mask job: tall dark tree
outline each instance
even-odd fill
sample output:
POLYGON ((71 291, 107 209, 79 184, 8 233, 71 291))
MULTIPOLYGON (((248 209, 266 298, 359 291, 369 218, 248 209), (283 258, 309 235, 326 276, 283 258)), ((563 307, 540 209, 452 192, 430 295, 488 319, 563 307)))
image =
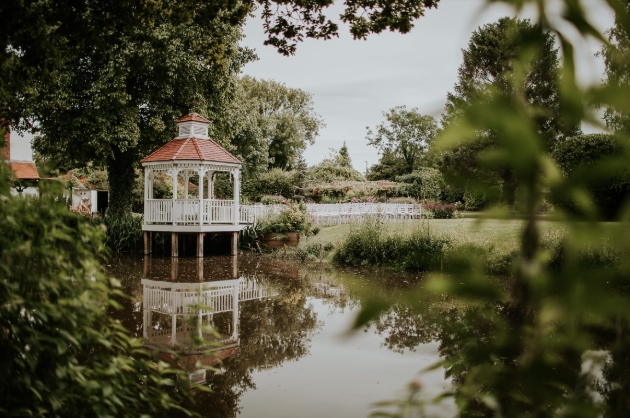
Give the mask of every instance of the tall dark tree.
MULTIPOLYGON (((441 123, 446 127, 455 121, 470 105, 478 105, 482 97, 491 91, 496 91, 509 100, 525 100, 538 109, 533 119, 540 134, 545 137, 547 150, 551 148, 557 140, 579 133, 579 125, 566 123, 561 116, 558 90, 559 86, 558 53, 554 45, 554 36, 550 33, 543 34, 545 45, 530 58, 529 70, 520 84, 515 81, 521 76, 514 71, 514 63, 518 58, 527 39, 542 31, 541 27, 533 25, 527 20, 522 20, 505 17, 497 22, 483 26, 473 33, 467 49, 463 50, 463 62, 459 69, 458 81, 453 92, 448 94, 445 113, 441 123)), ((506 167, 497 167, 493 170, 481 169, 479 162, 479 154, 495 147, 497 134, 489 130, 477 132, 476 140, 458 148, 444 156, 443 161, 445 168, 463 178, 475 178, 501 186, 503 193, 502 200, 509 205, 514 205, 516 184, 512 171, 506 167)))

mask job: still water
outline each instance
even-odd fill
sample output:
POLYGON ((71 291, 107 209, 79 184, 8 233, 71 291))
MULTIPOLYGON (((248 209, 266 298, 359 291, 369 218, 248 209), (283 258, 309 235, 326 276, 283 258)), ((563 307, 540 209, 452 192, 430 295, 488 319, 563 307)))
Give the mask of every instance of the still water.
MULTIPOLYGON (((115 315, 148 347, 159 350, 171 349, 186 352, 183 368, 189 364, 192 377, 210 386, 212 393, 197 393, 194 408, 204 417, 367 417, 373 409, 371 405, 375 402, 397 398, 405 393, 405 386, 412 381, 420 382, 425 397, 433 397, 451 386, 442 368, 423 374, 417 373, 439 361, 439 344, 429 321, 424 321, 421 314, 397 303, 383 312, 374 324, 350 331, 362 306, 375 296, 395 297, 419 282, 416 277, 375 271, 343 271, 317 265, 302 266, 255 256, 214 256, 199 260, 195 258, 130 258, 113 261, 109 268, 111 274, 122 281, 124 290, 131 298, 115 315), (213 355, 206 358, 190 348, 195 332, 216 344, 207 347, 213 355), (201 312, 188 310, 191 300, 201 294, 207 309, 201 312), (195 372, 193 365, 198 359, 218 372, 195 372), (211 325, 218 333, 210 334, 197 324, 211 325)), ((447 403, 432 411, 447 418, 455 415, 455 406, 447 403)), ((427 301, 427 307, 436 301, 427 301)))

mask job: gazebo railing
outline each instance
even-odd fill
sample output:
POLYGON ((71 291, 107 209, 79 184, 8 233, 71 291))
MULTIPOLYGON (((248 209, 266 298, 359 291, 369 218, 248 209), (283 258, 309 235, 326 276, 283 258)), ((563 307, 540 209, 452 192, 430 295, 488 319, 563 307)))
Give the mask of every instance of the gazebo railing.
MULTIPOLYGON (((199 224, 200 213, 199 209, 200 199, 147 199, 145 202, 145 224, 175 223, 183 225, 190 224, 199 224)), ((201 213, 202 223, 207 224, 228 224, 234 222, 233 214, 234 208, 234 201, 230 200, 208 199, 203 199, 201 202, 203 211, 201 213)))

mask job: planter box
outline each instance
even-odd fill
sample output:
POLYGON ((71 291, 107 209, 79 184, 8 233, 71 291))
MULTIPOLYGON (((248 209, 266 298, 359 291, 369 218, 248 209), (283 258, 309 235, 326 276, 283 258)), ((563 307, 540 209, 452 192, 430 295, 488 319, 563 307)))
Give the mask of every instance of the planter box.
POLYGON ((261 234, 259 237, 261 244, 270 247, 283 247, 284 245, 289 246, 297 246, 299 243, 300 233, 296 232, 290 232, 288 233, 271 233, 261 234))

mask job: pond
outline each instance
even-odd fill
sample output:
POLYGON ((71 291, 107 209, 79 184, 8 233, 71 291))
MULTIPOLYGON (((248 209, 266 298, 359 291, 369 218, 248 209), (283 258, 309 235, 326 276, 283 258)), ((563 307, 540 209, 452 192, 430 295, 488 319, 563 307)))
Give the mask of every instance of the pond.
MULTIPOLYGON (((441 368, 418 375, 420 371, 440 361, 439 344, 432 320, 399 302, 383 311, 375 323, 350 332, 360 308, 377 296, 397 297, 420 280, 416 277, 399 273, 385 273, 381 271, 343 270, 315 265, 302 266, 257 256, 238 256, 216 256, 203 258, 126 258, 115 260, 108 266, 111 274, 122 281, 124 290, 130 297, 114 315, 149 347, 158 350, 173 349, 186 352, 183 368, 190 364, 190 377, 208 385, 213 393, 197 393, 193 408, 205 417, 319 417, 324 416, 367 417, 373 409, 372 403, 399 397, 409 382, 419 382, 427 399, 449 388, 450 382, 441 368), (204 357, 189 348, 195 329, 195 321, 213 325, 218 334, 203 333, 204 339, 216 341, 216 345, 208 347, 212 355, 204 357), (214 311, 186 311, 192 294, 205 295, 204 303, 214 311), (217 372, 199 372, 192 366, 198 360, 216 368, 217 372)), ((454 403, 445 403, 432 411, 439 416, 450 417, 456 415, 454 403)), ((437 301, 427 299, 426 304, 418 304, 428 309, 437 301)))

